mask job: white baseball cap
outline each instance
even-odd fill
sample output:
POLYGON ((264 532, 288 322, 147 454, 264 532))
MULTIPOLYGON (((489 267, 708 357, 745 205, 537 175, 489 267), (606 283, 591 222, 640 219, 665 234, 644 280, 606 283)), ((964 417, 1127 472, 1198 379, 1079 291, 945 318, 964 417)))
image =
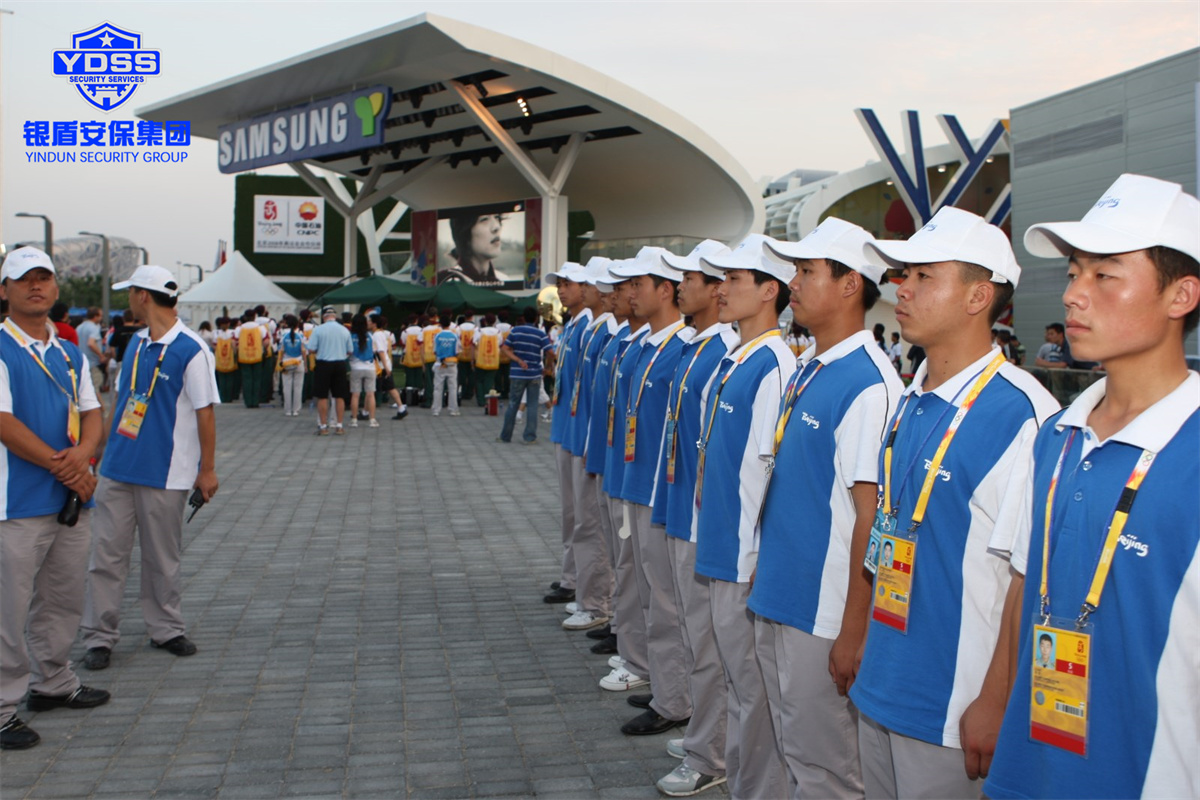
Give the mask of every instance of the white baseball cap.
POLYGON ((868 261, 863 252, 865 245, 873 241, 873 237, 865 230, 859 226, 835 217, 828 217, 798 242, 768 240, 765 246, 782 258, 793 260, 808 259, 830 259, 845 265, 878 284, 887 270, 868 261))
POLYGON ((1025 247, 1032 255, 1048 258, 1069 256, 1076 250, 1102 255, 1130 252, 1156 246, 1168 247, 1200 260, 1200 200, 1184 191, 1180 184, 1135 174, 1122 174, 1084 216, 1081 221, 1034 224, 1026 232, 1024 238, 1025 247))
POLYGON ((626 282, 629 279, 615 274, 614 270, 627 264, 632 259, 613 259, 607 267, 605 275, 598 279, 597 284, 598 288, 602 286, 607 286, 610 293, 616 285, 626 282))
POLYGON ((609 276, 609 268, 614 262, 610 259, 598 255, 590 258, 584 268, 585 276, 584 281, 598 289, 602 293, 610 293, 613 285, 601 282, 609 276))
POLYGON ((33 269, 43 268, 56 275, 56 270, 50 256, 40 249, 30 246, 24 246, 14 250, 6 256, 0 269, 0 281, 7 279, 17 280, 33 269))
POLYGON ((636 257, 612 268, 611 273, 616 277, 631 278, 639 276, 652 275, 675 282, 680 282, 683 276, 680 271, 668 265, 664 257, 671 254, 662 247, 644 246, 639 251, 636 257))
POLYGON ((725 281, 725 273, 703 262, 703 258, 707 256, 720 257, 729 253, 729 248, 720 242, 710 239, 706 239, 695 246, 687 256, 679 256, 668 253, 661 254, 662 259, 671 267, 680 272, 698 272, 725 281))
POLYGON ((179 286, 173 274, 164 267, 153 265, 143 265, 138 267, 127 280, 112 285, 112 290, 121 290, 131 288, 139 288, 162 293, 170 297, 177 297, 180 293, 179 286))
POLYGON ((991 281, 998 283, 1011 282, 1014 287, 1018 284, 1021 269, 1015 258, 1008 236, 997 226, 989 224, 981 216, 950 206, 943 206, 930 221, 907 240, 877 240, 866 243, 863 253, 871 263, 884 269, 901 269, 910 264, 924 264, 948 261, 959 261, 977 265, 992 272, 991 281))
POLYGON ((547 285, 555 285, 560 277, 573 282, 580 283, 585 281, 586 274, 583 266, 575 262, 567 261, 557 271, 549 273, 545 276, 544 280, 547 285))
POLYGON ((784 260, 776 255, 770 245, 778 243, 763 234, 751 233, 725 254, 715 254, 701 257, 701 262, 717 270, 730 270, 734 269, 755 270, 765 273, 785 283, 789 283, 796 274, 795 265, 789 260, 784 260))

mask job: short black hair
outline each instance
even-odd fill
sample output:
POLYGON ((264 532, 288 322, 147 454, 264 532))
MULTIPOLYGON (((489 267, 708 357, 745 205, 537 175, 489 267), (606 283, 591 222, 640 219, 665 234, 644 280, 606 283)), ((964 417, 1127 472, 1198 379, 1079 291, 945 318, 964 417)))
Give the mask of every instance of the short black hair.
POLYGON ((1061 335, 1065 335, 1065 326, 1061 323, 1053 322, 1045 326, 1045 330, 1054 330, 1061 335))
POLYGON ((657 290, 663 283, 670 283, 672 288, 670 301, 673 305, 677 305, 677 293, 679 286, 679 282, 668 279, 654 274, 648 275, 657 290))
POLYGON ((442 315, 439 320, 440 327, 447 328, 450 326, 450 317, 447 315, 442 315))
POLYGON ((69 307, 65 302, 58 301, 53 304, 49 313, 49 319, 54 322, 63 322, 67 317, 69 313, 69 307))
POLYGON ((1039 645, 1043 642, 1053 643, 1053 639, 1050 635, 1046 633, 1042 633, 1039 637, 1039 645))
POLYGON ((178 295, 173 296, 160 292, 152 290, 146 290, 155 305, 164 308, 173 308, 177 305, 178 299, 178 295))
POLYGON ((959 261, 960 277, 964 283, 983 282, 990 282, 995 290, 992 304, 989 310, 989 326, 995 324, 1011 302, 1015 289, 1014 285, 1008 281, 998 283, 991 280, 993 273, 984 267, 971 263, 959 261))
POLYGON ((784 282, 769 274, 758 270, 750 270, 756 285, 763 285, 768 281, 773 281, 778 285, 778 290, 775 306, 775 310, 776 316, 780 315, 788 306, 790 299, 790 290, 784 282))
MULTIPOLYGON (((880 288, 878 284, 860 273, 862 278, 863 286, 861 297, 864 311, 870 311, 881 296, 880 288)), ((842 262, 832 259, 825 259, 834 280, 839 280, 852 272, 852 268, 842 262)))
POLYGON ((523 321, 529 324, 532 324, 536 322, 538 317, 538 313, 536 309, 531 306, 522 310, 522 317, 523 321))
MULTIPOLYGON (((1185 277, 1200 277, 1200 265, 1194 257, 1169 247, 1157 246, 1148 248, 1147 253, 1157 272, 1160 295, 1173 282, 1185 277)), ((1189 312, 1184 319, 1184 335, 1196 330, 1200 320, 1200 304, 1189 312)))

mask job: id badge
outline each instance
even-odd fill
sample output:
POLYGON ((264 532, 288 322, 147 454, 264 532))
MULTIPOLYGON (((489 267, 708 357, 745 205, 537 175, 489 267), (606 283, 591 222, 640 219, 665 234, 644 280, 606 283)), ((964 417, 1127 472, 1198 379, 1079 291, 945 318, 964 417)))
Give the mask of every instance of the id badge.
POLYGON ((624 461, 629 464, 635 460, 636 437, 636 416, 630 416, 626 418, 626 425, 624 447, 624 461))
POLYGON ((1030 739, 1086 757, 1089 713, 1090 645, 1093 628, 1091 622, 1077 630, 1074 620, 1051 616, 1048 625, 1042 615, 1035 615, 1032 630, 1032 663, 1030 709, 1030 739))
POLYGON ((666 422, 665 431, 665 447, 667 455, 666 472, 666 482, 672 485, 675 481, 675 439, 676 421, 672 418, 668 418, 666 422))
POLYGON ((575 417, 576 415, 579 395, 579 391, 573 391, 570 409, 570 416, 575 417))
POLYGON ((607 447, 611 448, 613 445, 615 408, 611 403, 608 408, 607 423, 607 447))
POLYGON ((67 431, 68 439, 73 447, 79 444, 81 432, 81 418, 79 406, 74 401, 70 401, 69 406, 67 431))
POLYGON ((890 534, 882 534, 873 596, 872 619, 893 628, 903 634, 907 635, 911 602, 911 591, 917 541, 916 534, 898 533, 893 530, 890 534))
POLYGON ((119 423, 117 432, 121 435, 131 439, 137 439, 147 411, 148 398, 144 395, 136 393, 132 393, 127 403, 119 423))
POLYGON ((864 568, 873 575, 877 573, 883 536, 893 534, 895 526, 895 518, 890 515, 884 513, 882 509, 877 510, 871 530, 867 549, 863 564, 864 568))

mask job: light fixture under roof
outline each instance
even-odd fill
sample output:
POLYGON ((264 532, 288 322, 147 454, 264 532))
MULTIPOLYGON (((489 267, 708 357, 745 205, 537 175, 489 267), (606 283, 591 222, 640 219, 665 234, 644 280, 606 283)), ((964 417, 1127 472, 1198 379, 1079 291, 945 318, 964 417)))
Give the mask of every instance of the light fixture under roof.
POLYGON ((517 102, 520 108, 522 113, 525 117, 529 117, 531 114, 528 105, 526 101, 523 97, 518 97, 517 102))

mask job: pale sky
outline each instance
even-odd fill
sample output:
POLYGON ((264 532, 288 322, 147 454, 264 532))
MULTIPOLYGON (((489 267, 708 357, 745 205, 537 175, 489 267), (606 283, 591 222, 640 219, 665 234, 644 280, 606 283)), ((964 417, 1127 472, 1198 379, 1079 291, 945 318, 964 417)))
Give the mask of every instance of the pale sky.
POLYGON ((555 52, 609 75, 695 122, 731 153, 754 179, 777 176, 798 167, 844 171, 875 158, 852 112, 855 107, 874 108, 899 142, 898 112, 908 108, 920 111, 927 145, 942 143, 934 114, 956 113, 971 137, 1011 109, 1200 45, 1200 3, 1195 0, 923 2, 621 2, 590 0, 539 2, 132 2, 35 2, 0 0, 0 46, 0 238, 7 242, 41 239, 41 221, 13 218, 15 211, 48 214, 58 238, 88 229, 131 239, 149 249, 152 261, 173 268, 178 260, 210 266, 218 239, 232 240, 233 177, 218 173, 214 143, 194 139, 185 165, 28 164, 22 131, 25 120, 131 119, 134 110, 428 11, 482 26, 555 52), (51 51, 69 48, 71 34, 105 21, 142 34, 144 47, 162 52, 162 74, 140 86, 134 99, 108 116, 93 110, 51 68, 51 51))

